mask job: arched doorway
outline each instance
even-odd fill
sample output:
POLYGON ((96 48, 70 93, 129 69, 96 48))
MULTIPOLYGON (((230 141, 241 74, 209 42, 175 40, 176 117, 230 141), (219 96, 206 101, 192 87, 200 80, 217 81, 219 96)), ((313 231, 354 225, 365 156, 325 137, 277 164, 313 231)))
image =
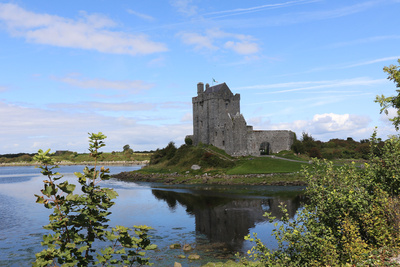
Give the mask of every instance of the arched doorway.
POLYGON ((268 142, 262 142, 260 145, 259 152, 260 150, 260 155, 269 155, 270 153, 270 143, 268 142))

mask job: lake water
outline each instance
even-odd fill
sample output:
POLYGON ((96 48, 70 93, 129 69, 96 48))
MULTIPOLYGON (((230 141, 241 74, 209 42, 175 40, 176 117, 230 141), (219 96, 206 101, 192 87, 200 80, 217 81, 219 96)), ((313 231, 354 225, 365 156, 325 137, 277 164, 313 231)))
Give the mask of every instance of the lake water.
MULTIPOLYGON (((176 260, 184 266, 199 266, 211 261, 223 261, 234 258, 234 252, 245 252, 254 245, 242 238, 247 234, 257 232, 259 237, 273 249, 277 244, 271 236, 273 224, 268 223, 262 215, 267 210, 279 218, 280 214, 278 206, 281 202, 287 205, 291 218, 295 215, 301 204, 301 195, 302 187, 254 186, 167 185, 160 184, 124 182, 115 179, 103 182, 101 186, 114 188, 120 194, 111 210, 110 226, 121 225, 127 226, 140 225, 147 225, 155 228, 151 233, 153 243, 158 244, 158 250, 149 253, 156 266, 172 266, 176 260), (190 244, 195 248, 191 253, 198 253, 202 260, 190 262, 186 259, 177 259, 178 255, 186 253, 179 249, 169 249, 169 245, 175 243, 190 244)), ((32 166, 24 167, 0 167, 0 266, 30 266, 35 254, 43 249, 40 244, 46 231, 41 227, 48 223, 48 216, 50 212, 41 205, 35 203, 34 194, 40 194, 44 177, 32 166)), ((73 173, 82 171, 83 166, 61 166, 58 170, 68 181, 76 183, 73 173)), ((139 169, 141 166, 108 166, 112 174, 139 169)))

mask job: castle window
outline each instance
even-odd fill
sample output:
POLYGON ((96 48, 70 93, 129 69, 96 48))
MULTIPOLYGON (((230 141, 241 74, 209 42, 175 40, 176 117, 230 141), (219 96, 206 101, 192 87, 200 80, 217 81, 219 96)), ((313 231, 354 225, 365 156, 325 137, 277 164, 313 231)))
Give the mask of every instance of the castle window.
POLYGON ((229 100, 225 100, 225 106, 227 109, 230 101, 229 100))
POLYGON ((203 121, 201 119, 200 124, 200 126, 203 127, 203 121))
POLYGON ((224 131, 222 131, 222 135, 224 135, 224 131))
POLYGON ((224 147, 225 145, 225 141, 223 139, 222 144, 224 147))
POLYGON ((217 130, 215 133, 215 136, 217 136, 217 130))

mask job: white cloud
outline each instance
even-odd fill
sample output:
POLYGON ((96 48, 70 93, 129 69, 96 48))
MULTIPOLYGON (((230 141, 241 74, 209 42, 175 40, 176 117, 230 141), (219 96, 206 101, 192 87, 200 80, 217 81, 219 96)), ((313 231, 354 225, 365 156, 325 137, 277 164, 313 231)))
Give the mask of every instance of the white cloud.
POLYGON ((155 109, 156 105, 151 103, 125 102, 112 103, 102 102, 83 102, 76 104, 58 104, 50 105, 49 107, 61 109, 68 111, 68 110, 91 111, 147 111, 155 109))
POLYGON ((398 61, 396 60, 400 58, 400 56, 391 56, 393 57, 389 57, 381 58, 373 60, 361 62, 344 66, 341 68, 351 68, 361 66, 373 64, 388 61, 398 61))
POLYGON ((193 16, 197 14, 198 7, 192 4, 192 0, 171 0, 170 3, 172 6, 176 8, 178 12, 186 16, 193 16))
POLYGON ((321 0, 298 0, 296 1, 289 1, 281 3, 272 4, 268 4, 259 6, 248 7, 244 8, 239 8, 230 10, 226 10, 214 12, 211 12, 204 15, 215 15, 232 16, 261 11, 268 9, 273 9, 277 8, 290 7, 294 5, 313 3, 321 0))
POLYGON ((160 104, 160 107, 163 109, 191 109, 192 107, 192 103, 188 102, 168 101, 170 102, 165 102, 160 104))
POLYGON ((236 88, 238 90, 258 90, 273 89, 290 88, 283 90, 268 90, 270 91, 259 93, 261 94, 284 93, 298 91, 318 90, 330 88, 336 88, 356 86, 369 86, 386 83, 388 79, 372 79, 368 77, 360 77, 356 78, 337 80, 313 81, 293 82, 260 85, 248 86, 236 88))
POLYGON ((202 35, 195 33, 194 33, 183 32, 178 34, 178 35, 185 44, 192 45, 194 46, 195 50, 207 49, 208 50, 218 50, 219 48, 213 44, 213 40, 210 36, 202 35))
POLYGON ((79 74, 74 74, 66 77, 60 78, 55 79, 76 87, 88 89, 100 89, 123 90, 128 90, 133 93, 137 93, 143 90, 148 90, 154 87, 154 84, 148 83, 141 80, 128 80, 120 81, 116 80, 98 79, 79 78, 79 74))
MULTIPOLYGON (((329 5, 324 6, 324 3, 329 1, 315 0, 293 0, 275 4, 268 4, 259 6, 239 8, 230 10, 225 10, 207 13, 202 16, 218 22, 221 25, 238 28, 249 27, 260 27, 279 26, 290 25, 308 22, 333 19, 348 16, 366 11, 389 1, 376 0, 366 1, 356 1, 355 5, 348 1, 339 7, 333 7, 329 5), (269 9, 288 8, 288 12, 284 13, 285 12, 265 12, 269 9), (307 9, 303 9, 301 5, 317 3, 322 1, 322 5, 314 5, 307 9), (254 13, 255 12, 264 12, 261 15, 247 16, 241 16, 250 13, 254 13), (244 19, 230 19, 231 16, 240 16, 244 19)), ((250 1, 245 2, 242 3, 250 3, 250 1)))
POLYGON ((136 150, 147 150, 165 147, 169 141, 174 141, 178 145, 183 143, 185 136, 192 133, 192 123, 157 125, 157 126, 138 123, 135 118, 127 117, 113 117, 96 114, 89 112, 73 113, 56 110, 49 111, 44 109, 34 108, 28 108, 21 106, 0 102, 0 113, 8 116, 0 116, 0 150, 3 153, 36 152, 39 148, 44 149, 51 148, 53 151, 66 149, 82 153, 86 151, 88 146, 87 139, 87 132, 103 132, 107 137, 105 151, 120 151, 123 145, 128 143, 136 150))
POLYGON ((193 122, 193 118, 192 113, 187 113, 181 118, 181 122, 187 122, 191 123, 193 122))
POLYGON ((393 122, 389 120, 399 115, 397 112, 397 109, 391 107, 387 109, 387 114, 384 112, 381 113, 380 120, 386 124, 392 124, 393 122))
POLYGON ((164 67, 166 64, 165 60, 166 61, 165 57, 158 57, 154 59, 153 59, 147 63, 147 66, 152 67, 164 67))
POLYGON ((141 13, 138 12, 131 9, 129 9, 126 11, 130 14, 135 15, 135 16, 148 21, 154 21, 155 19, 154 17, 141 13))
POLYGON ((400 35, 388 35, 384 36, 376 36, 365 38, 349 41, 341 42, 332 44, 327 46, 328 48, 332 48, 343 47, 353 45, 358 45, 368 43, 384 41, 389 40, 395 40, 400 39, 400 35))
POLYGON ((302 132, 306 132, 310 134, 318 140, 325 141, 334 138, 339 138, 344 139, 348 137, 352 137, 356 140, 368 138, 370 137, 374 128, 369 126, 371 120, 368 116, 364 116, 352 114, 343 114, 326 113, 322 114, 315 114, 311 120, 296 120, 292 122, 273 124, 268 121, 263 123, 259 118, 253 118, 251 122, 258 122, 259 124, 254 126, 255 128, 271 130, 291 130, 297 133, 297 136, 300 136, 302 132))
POLYGON ((370 117, 347 114, 338 114, 328 113, 326 114, 318 114, 314 115, 310 125, 315 129, 316 134, 328 132, 335 132, 348 131, 358 129, 366 128, 366 127, 370 121, 370 117))
MULTIPOLYGON (((388 57, 380 58, 377 59, 365 61, 355 62, 357 63, 351 62, 337 64, 318 67, 315 67, 311 69, 299 72, 289 73, 283 74, 278 77, 280 77, 297 75, 309 73, 326 71, 333 70, 339 70, 357 67, 373 64, 388 61, 393 61, 391 62, 397 61, 397 60, 400 56, 392 56, 388 57)), ((378 68, 381 68, 380 64, 378 68)))
POLYGON ((259 49, 258 45, 254 43, 244 42, 239 42, 229 41, 225 43, 225 48, 227 48, 231 49, 237 53, 239 54, 243 54, 244 55, 257 53, 259 50, 259 49))
POLYGON ((55 46, 93 50, 106 53, 135 55, 148 54, 167 51, 165 44, 151 41, 146 35, 142 34, 135 35, 119 31, 113 31, 109 29, 116 27, 116 23, 110 19, 102 15, 96 14, 89 15, 81 11, 79 20, 74 20, 53 15, 45 14, 40 14, 28 11, 14 4, 0 4, 0 20, 5 24, 7 29, 13 36, 22 37, 31 42, 36 43, 55 46))
POLYGON ((195 33, 191 32, 180 32, 177 36, 181 38, 182 42, 189 45, 193 45, 195 50, 207 50, 214 51, 219 50, 224 48, 228 50, 231 50, 238 54, 243 55, 247 55, 254 54, 260 51, 259 46, 255 41, 253 37, 249 35, 235 34, 222 31, 219 29, 207 29, 204 34, 195 33))
POLYGON ((77 103, 55 103, 46 106, 53 110, 59 110, 79 112, 98 112, 96 111, 105 112, 111 111, 109 112, 128 111, 153 111, 160 110, 167 111, 165 110, 185 111, 191 109, 191 102, 167 102, 155 103, 135 102, 131 101, 117 102, 107 102, 85 101, 77 103))

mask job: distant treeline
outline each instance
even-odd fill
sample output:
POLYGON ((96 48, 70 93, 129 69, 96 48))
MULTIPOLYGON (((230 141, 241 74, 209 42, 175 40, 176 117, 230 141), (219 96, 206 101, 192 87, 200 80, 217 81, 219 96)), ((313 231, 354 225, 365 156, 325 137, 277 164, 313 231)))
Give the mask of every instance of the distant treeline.
MULTIPOLYGON (((106 153, 106 152, 101 155, 103 161, 140 161, 149 160, 151 155, 154 151, 139 151, 125 150, 127 151, 118 152, 112 151, 114 152, 106 153)), ((66 150, 61 151, 56 151, 52 157, 54 157, 56 162, 68 161, 74 163, 85 162, 91 161, 92 157, 87 153, 79 153, 66 150)), ((33 161, 33 158, 36 153, 18 153, 14 154, 4 154, 0 155, 0 163, 16 163, 25 162, 29 163, 33 161)))
MULTIPOLYGON (((313 158, 322 158, 330 160, 335 159, 368 159, 370 152, 370 139, 363 139, 359 141, 355 141, 353 138, 349 137, 346 140, 342 139, 332 139, 327 142, 323 142, 315 139, 308 133, 303 133, 300 140, 295 140, 292 146, 293 153, 301 154, 305 154, 313 158)), ((377 139, 378 147, 383 147, 384 141, 377 139)))
POLYGON ((4 154, 0 155, 0 157, 9 158, 16 158, 26 155, 31 156, 31 157, 35 155, 35 153, 18 153, 16 154, 4 154))

